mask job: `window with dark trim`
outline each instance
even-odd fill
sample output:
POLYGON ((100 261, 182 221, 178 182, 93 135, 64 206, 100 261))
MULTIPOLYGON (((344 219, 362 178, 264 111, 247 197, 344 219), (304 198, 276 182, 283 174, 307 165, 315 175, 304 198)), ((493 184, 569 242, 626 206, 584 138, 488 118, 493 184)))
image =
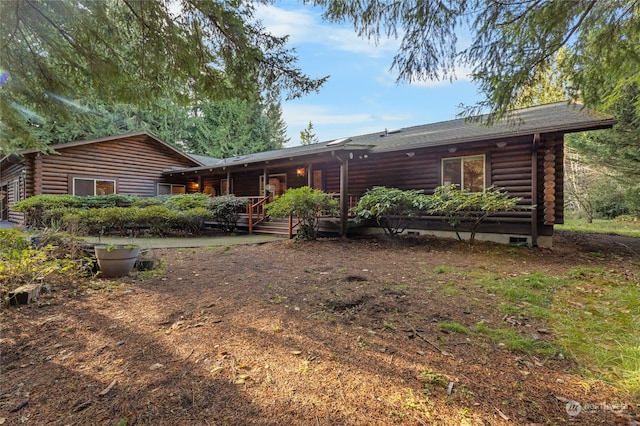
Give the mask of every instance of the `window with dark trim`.
POLYGON ((186 194, 186 186, 182 184, 178 184, 158 183, 157 186, 157 195, 169 195, 186 194))
POLYGON ((477 156, 470 156, 450 158, 442 158, 442 185, 448 185, 454 184, 468 192, 483 192, 485 188, 485 155, 479 155, 477 156))
POLYGON ((84 196, 107 195, 116 193, 116 181, 110 179, 88 178, 77 178, 73 177, 73 183, 72 194, 78 196, 84 196))
POLYGON ((220 182, 220 194, 223 195, 228 195, 233 194, 234 190, 233 185, 233 179, 229 179, 229 183, 227 179, 221 179, 220 182))

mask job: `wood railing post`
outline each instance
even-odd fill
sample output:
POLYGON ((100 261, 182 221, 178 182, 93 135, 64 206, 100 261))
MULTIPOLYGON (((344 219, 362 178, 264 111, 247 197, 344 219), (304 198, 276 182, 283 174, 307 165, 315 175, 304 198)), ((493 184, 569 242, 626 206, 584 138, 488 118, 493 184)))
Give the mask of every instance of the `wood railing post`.
POLYGON ((293 215, 290 214, 288 220, 288 236, 290 240, 293 236, 293 215))
POLYGON ((247 208, 248 210, 248 218, 249 234, 252 235, 253 225, 253 206, 250 200, 249 199, 247 208))

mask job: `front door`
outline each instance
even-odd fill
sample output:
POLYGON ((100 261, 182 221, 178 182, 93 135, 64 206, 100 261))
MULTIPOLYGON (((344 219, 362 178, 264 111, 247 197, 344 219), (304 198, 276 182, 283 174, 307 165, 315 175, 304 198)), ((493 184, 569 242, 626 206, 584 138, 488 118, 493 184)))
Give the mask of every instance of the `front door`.
POLYGON ((322 169, 314 169, 313 172, 312 179, 312 183, 313 189, 324 191, 324 184, 323 173, 322 169))
MULTIPOLYGON (((283 195, 287 188, 286 174, 275 174, 269 175, 268 184, 266 189, 271 196, 278 196, 283 195)), ((260 190, 261 194, 264 194, 264 189, 263 184, 264 180, 264 176, 260 176, 260 190)))

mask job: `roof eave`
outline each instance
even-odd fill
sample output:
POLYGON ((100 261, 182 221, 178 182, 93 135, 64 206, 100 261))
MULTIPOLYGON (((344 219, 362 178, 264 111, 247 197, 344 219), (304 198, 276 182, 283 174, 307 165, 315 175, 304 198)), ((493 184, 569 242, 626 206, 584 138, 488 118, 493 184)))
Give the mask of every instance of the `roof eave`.
POLYGON ((320 154, 330 154, 339 151, 358 151, 371 149, 372 145, 345 145, 329 147, 325 145, 319 149, 302 151, 293 153, 287 152, 284 150, 277 150, 272 152, 280 154, 275 156, 243 161, 244 160, 231 161, 227 163, 221 163, 213 165, 205 165, 197 167, 185 168, 163 171, 163 174, 168 175, 178 173, 191 173, 203 171, 225 171, 228 169, 244 168, 248 165, 255 165, 274 161, 313 156, 320 154))
POLYGON ((610 129, 617 123, 617 119, 604 119, 597 122, 590 123, 589 125, 579 126, 553 126, 544 128, 532 129, 521 131, 496 133, 487 135, 466 137, 457 139, 447 139, 431 143, 419 143, 396 146, 373 148, 372 152, 378 153, 400 151, 408 149, 437 147, 487 141, 512 137, 516 137, 536 134, 557 133, 572 133, 597 130, 610 129))

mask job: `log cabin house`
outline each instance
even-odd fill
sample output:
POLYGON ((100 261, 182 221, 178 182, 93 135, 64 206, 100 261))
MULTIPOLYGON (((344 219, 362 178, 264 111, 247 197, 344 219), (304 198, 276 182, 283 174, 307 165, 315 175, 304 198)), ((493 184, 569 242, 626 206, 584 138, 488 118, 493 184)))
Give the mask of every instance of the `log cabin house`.
MULTIPOLYGON (((375 133, 223 159, 189 156, 145 133, 62 145, 54 147, 61 155, 47 155, 25 151, 22 163, 11 166, 8 158, 2 159, 1 182, 11 201, 35 194, 50 193, 89 194, 104 191, 150 196, 166 193, 204 192, 211 195, 228 194, 249 198, 252 202, 248 208, 250 233, 253 228, 253 218, 258 217, 256 223, 264 218, 261 208, 274 195, 279 195, 288 189, 306 185, 336 195, 340 200, 340 217, 325 219, 324 228, 345 236, 351 227, 347 212, 368 189, 377 186, 424 190, 428 195, 439 185, 454 183, 470 191, 481 191, 490 186, 501 187, 520 200, 522 206, 535 205, 533 209, 498 214, 489 218, 478 230, 477 239, 491 239, 499 242, 551 246, 554 224, 562 224, 564 217, 564 135, 573 132, 610 128, 616 122, 612 117, 589 110, 579 105, 561 102, 517 110, 508 118, 488 127, 473 120, 460 119, 400 129, 383 129, 375 133)), ((425 216, 413 223, 410 232, 451 235, 452 230, 442 218, 425 216)), ((21 220, 14 214, 9 213, 11 220, 21 220)))
POLYGON ((84 141, 79 141, 51 146, 55 153, 47 154, 34 150, 26 150, 17 155, 6 156, 0 160, 1 219, 17 223, 23 223, 23 215, 10 209, 12 203, 34 195, 46 194, 101 195, 117 193, 144 196, 152 196, 190 191, 195 193, 198 188, 187 188, 182 185, 175 185, 162 172, 174 168, 185 168, 202 166, 204 157, 190 156, 186 154, 146 132, 129 134, 84 141))

